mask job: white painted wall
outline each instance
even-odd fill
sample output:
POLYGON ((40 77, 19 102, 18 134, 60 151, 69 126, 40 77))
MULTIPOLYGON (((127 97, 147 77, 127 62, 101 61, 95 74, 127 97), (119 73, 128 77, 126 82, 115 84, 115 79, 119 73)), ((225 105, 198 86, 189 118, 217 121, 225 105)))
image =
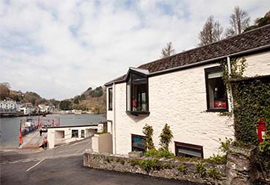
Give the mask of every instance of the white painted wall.
MULTIPOLYGON (((107 120, 109 120, 113 121, 114 109, 114 101, 112 103, 113 109, 112 110, 108 110, 109 105, 109 101, 106 101, 107 103, 106 110, 107 108, 107 120)), ((109 100, 109 88, 112 88, 113 90, 113 86, 110 86, 106 88, 106 90, 107 100, 109 100)), ((113 92, 113 96, 112 99, 114 100, 114 96, 115 96, 113 92)), ((113 91, 114 93, 114 90, 113 91)))
POLYGON ((50 149, 55 147, 55 145, 63 143, 69 143, 75 141, 84 139, 84 138, 93 136, 96 131, 94 130, 98 130, 98 132, 102 132, 103 130, 103 124, 98 124, 98 126, 93 126, 75 127, 61 127, 49 128, 47 134, 48 135, 47 137, 49 148, 50 149), (77 138, 73 137, 72 136, 72 130, 77 130, 78 132, 78 136, 77 138), (85 135, 86 136, 82 138, 81 135, 81 131, 84 130, 85 135), (59 131, 63 131, 64 133, 64 138, 62 138, 63 136, 61 132, 59 131))
POLYGON ((246 69, 244 73, 244 76, 250 77, 258 75, 270 75, 270 52, 263 52, 265 53, 261 53, 252 55, 245 57, 247 65, 246 69))
MULTIPOLYGON (((131 151, 131 134, 135 134, 142 135, 142 129, 146 124, 153 126, 154 132, 153 140, 156 147, 159 147, 159 135, 166 122, 170 126, 174 136, 173 141, 170 146, 170 150, 174 153, 174 141, 199 145, 203 146, 204 153, 204 157, 207 158, 218 152, 218 147, 220 146, 219 139, 225 140, 225 137, 233 138, 234 131, 232 119, 226 116, 222 116, 218 113, 206 112, 207 108, 205 80, 205 73, 203 69, 219 65, 214 64, 210 65, 206 65, 157 76, 149 78, 149 106, 150 116, 134 116, 126 114, 126 83, 115 84, 115 105, 116 109, 115 116, 115 127, 116 144, 115 149, 117 154, 126 154, 131 151)), ((246 76, 263 75, 270 75, 270 52, 253 55, 246 57, 247 61, 247 65, 246 76)), ((107 112, 107 116, 108 120, 113 120, 114 115, 107 112)))
POLYGON ((206 112, 207 108, 204 68, 212 67, 216 65, 208 65, 172 73, 170 73, 149 78, 149 106, 150 116, 132 116, 126 114, 126 84, 124 83, 116 85, 116 121, 117 125, 116 130, 116 153, 122 154, 126 154, 131 151, 131 134, 143 135, 142 130, 146 123, 149 125, 153 126, 154 132, 153 138, 155 146, 158 147, 159 141, 159 135, 166 122, 170 126, 174 136, 173 141, 170 146, 170 150, 174 153, 174 141, 189 143, 203 146, 204 150, 204 156, 208 157, 217 152, 219 145, 219 138, 224 139, 227 137, 233 137, 233 133, 232 120, 225 116, 220 116, 219 113, 212 113, 206 112))

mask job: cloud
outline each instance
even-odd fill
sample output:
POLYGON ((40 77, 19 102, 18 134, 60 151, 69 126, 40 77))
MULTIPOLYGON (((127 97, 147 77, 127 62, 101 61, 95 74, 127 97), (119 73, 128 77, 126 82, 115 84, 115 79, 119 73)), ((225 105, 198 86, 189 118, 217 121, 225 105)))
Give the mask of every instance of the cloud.
POLYGON ((202 0, 192 1, 186 0, 180 1, 142 0, 138 1, 126 0, 82 1, 68 0, 48 0, 44 1, 34 0, 30 1, 6 0, 0 2, 0 52, 1 82, 10 82, 12 89, 27 91, 34 91, 46 98, 64 99, 80 94, 90 86, 94 87, 102 85, 106 82, 119 76, 126 72, 130 66, 135 67, 139 65, 159 58, 161 50, 168 42, 172 42, 177 52, 196 47, 198 43, 198 34, 207 18, 212 14, 224 27, 228 27, 228 19, 233 9, 237 5, 246 10, 253 20, 264 15, 269 10, 269 2, 265 0, 209 1, 202 0))

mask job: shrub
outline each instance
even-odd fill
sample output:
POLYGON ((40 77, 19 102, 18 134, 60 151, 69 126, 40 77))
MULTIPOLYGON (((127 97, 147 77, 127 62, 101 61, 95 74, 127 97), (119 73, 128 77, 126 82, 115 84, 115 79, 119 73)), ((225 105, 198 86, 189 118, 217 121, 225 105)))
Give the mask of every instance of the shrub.
POLYGON ((202 177, 204 177, 206 174, 206 170, 205 165, 201 163, 197 163, 196 165, 195 163, 195 167, 197 171, 200 175, 202 177))
POLYGON ((264 137, 264 141, 260 144, 260 149, 263 154, 267 156, 270 156, 270 135, 268 134, 267 133, 264 137))
POLYGON ((161 149, 169 151, 168 150, 169 145, 171 141, 171 140, 173 137, 172 131, 170 129, 170 125, 169 127, 167 123, 166 123, 159 137, 160 137, 160 143, 161 149))
POLYGON ((160 169, 160 165, 158 160, 157 159, 154 159, 150 160, 141 160, 139 163, 140 167, 147 172, 150 172, 150 170, 156 170, 160 169))
POLYGON ((129 160, 130 165, 133 166, 139 165, 141 163, 137 160, 129 160))
POLYGON ((164 169, 170 169, 171 167, 171 165, 169 163, 165 162, 161 164, 161 168, 164 169))
POLYGON ((163 158, 170 158, 174 157, 174 154, 170 152, 167 150, 159 149, 161 150, 152 149, 150 150, 144 153, 146 154, 143 154, 147 157, 152 157, 161 158, 165 157, 163 158))
POLYGON ((149 150, 155 149, 154 144, 152 138, 153 133, 153 129, 152 126, 150 126, 146 124, 143 128, 143 134, 145 134, 145 140, 144 138, 145 145, 148 151, 149 150))
POLYGON ((231 138, 227 138, 226 136, 225 141, 221 141, 221 139, 219 139, 221 146, 220 145, 219 150, 225 154, 226 156, 228 154, 229 148, 232 143, 233 140, 231 138))
POLYGON ((186 165, 184 164, 180 164, 182 165, 178 165, 177 168, 179 171, 185 174, 186 174, 186 165))
POLYGON ((174 154, 170 152, 167 150, 160 149, 159 151, 158 149, 158 153, 157 153, 159 158, 164 158, 162 157, 166 158, 170 158, 174 157, 174 154))
POLYGON ((213 178, 213 179, 217 179, 217 180, 221 178, 221 175, 219 171, 218 171, 214 168, 210 167, 208 170, 208 172, 209 176, 213 178))
POLYGON ((147 151, 143 154, 147 157, 157 157, 158 155, 158 150, 154 149, 151 149, 147 151))
POLYGON ((225 164, 227 160, 227 156, 225 155, 215 155, 215 154, 208 159, 206 160, 208 161, 215 164, 225 164))

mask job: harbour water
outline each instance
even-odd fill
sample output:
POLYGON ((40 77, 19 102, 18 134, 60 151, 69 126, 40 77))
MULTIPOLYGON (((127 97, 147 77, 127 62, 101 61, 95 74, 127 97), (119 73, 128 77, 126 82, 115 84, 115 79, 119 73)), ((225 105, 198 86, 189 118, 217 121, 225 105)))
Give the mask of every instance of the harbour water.
MULTIPOLYGON (((20 122, 21 117, 15 117, 11 118, 0 118, 0 137, 1 147, 11 148, 18 147, 18 138, 19 134, 20 122)), ((56 116, 60 116, 60 125, 62 126, 77 125, 82 125, 86 124, 95 123, 102 121, 105 121, 106 119, 104 115, 97 115, 83 114, 79 115, 69 114, 65 114, 61 115, 53 115, 56 116)), ((35 116, 31 118, 38 118, 35 116)))

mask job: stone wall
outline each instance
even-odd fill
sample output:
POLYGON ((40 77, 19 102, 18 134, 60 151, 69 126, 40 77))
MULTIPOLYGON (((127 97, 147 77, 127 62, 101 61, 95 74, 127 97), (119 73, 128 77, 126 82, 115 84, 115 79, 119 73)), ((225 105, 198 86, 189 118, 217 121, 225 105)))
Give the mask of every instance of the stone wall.
POLYGON ((255 162, 256 156, 256 147, 247 148, 243 148, 232 146, 229 149, 229 154, 228 154, 226 167, 227 171, 227 184, 230 185, 235 185, 233 184, 242 185, 251 185, 253 181, 257 179, 258 178, 258 174, 256 168, 256 160, 255 162))
POLYGON ((150 157, 129 158, 128 156, 119 155, 105 154, 95 153, 89 150, 84 152, 83 161, 83 165, 89 167, 98 169, 111 170, 122 172, 135 173, 148 175, 156 177, 179 180, 188 181, 206 184, 219 184, 224 185, 226 178, 225 165, 215 165, 208 163, 201 163, 206 170, 206 175, 201 175, 196 167, 199 162, 182 162, 178 160, 166 159, 154 159, 150 157))

